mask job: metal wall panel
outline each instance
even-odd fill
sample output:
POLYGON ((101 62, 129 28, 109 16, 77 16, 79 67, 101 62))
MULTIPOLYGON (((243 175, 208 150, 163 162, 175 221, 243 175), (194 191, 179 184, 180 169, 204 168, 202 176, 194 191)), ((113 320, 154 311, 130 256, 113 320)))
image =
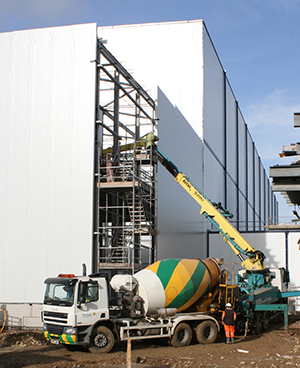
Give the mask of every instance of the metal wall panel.
POLYGON ((245 198, 240 191, 239 196, 239 231, 246 231, 247 229, 246 223, 247 223, 246 211, 247 207, 247 203, 245 198))
POLYGON ((224 89, 225 77, 224 72, 206 29, 203 35, 203 59, 204 57, 203 65, 204 69, 203 92, 203 120, 204 124, 203 129, 203 135, 204 141, 216 156, 224 166, 224 154, 225 114, 224 110, 225 106, 224 95, 224 89))
POLYGON ((234 227, 238 228, 238 221, 239 219, 237 215, 237 191, 236 184, 234 183, 230 180, 228 180, 227 187, 227 201, 228 203, 226 207, 233 215, 233 218, 229 220, 233 225, 234 227))
POLYGON ((6 163, 0 166, 0 181, 5 189, 0 191, 0 222, 1 252, 2 256, 0 302, 40 302, 43 294, 43 281, 45 277, 62 272, 81 272, 81 262, 86 262, 89 268, 91 264, 93 199, 94 123, 95 99, 95 66, 91 61, 96 59, 96 24, 82 25, 23 31, 0 35, 1 55, 1 69, 9 75, 1 80, 0 106, 1 116, 0 135, 3 142, 0 148, 0 157, 4 157, 6 163), (14 285, 17 278, 19 287, 17 293, 14 285))
POLYGON ((242 115, 240 109, 238 112, 238 134, 239 140, 238 138, 239 146, 239 188, 241 193, 246 197, 246 183, 247 185, 246 175, 247 165, 246 167, 247 159, 247 154, 246 135, 247 130, 244 119, 242 115))
POLYGON ((224 170, 218 161, 211 153, 205 145, 204 148, 204 192, 206 196, 210 199, 215 202, 221 202, 224 206, 225 195, 224 174, 224 170))
POLYGON ((248 218, 247 216, 248 222, 248 230, 250 231, 254 230, 254 210, 253 206, 254 202, 254 160, 253 141, 248 130, 246 139, 247 151, 247 192, 248 204, 247 208, 248 218))
POLYGON ((255 229, 257 230, 261 230, 260 218, 261 208, 261 188, 260 169, 261 169, 260 164, 260 159, 258 155, 256 148, 254 151, 255 168, 254 175, 254 184, 253 186, 255 195, 254 198, 254 206, 256 219, 255 224, 255 229))
MULTIPOLYGON (((205 258, 206 254, 206 230, 204 234, 204 216, 200 215, 200 207, 179 184, 175 182, 173 176, 163 167, 159 164, 158 171, 158 229, 159 231, 157 253, 159 259, 171 257, 186 258, 205 258)), ((158 115, 160 118, 158 126, 159 147, 178 168, 193 181, 193 183, 203 190, 202 155, 202 142, 177 108, 172 105, 163 93, 159 89, 158 94, 158 115)))
POLYGON ((226 136, 226 145, 227 145, 226 149, 227 153, 226 162, 227 170, 230 176, 234 182, 237 182, 237 170, 239 169, 237 166, 237 148, 238 144, 237 137, 237 104, 234 95, 227 80, 226 85, 226 125, 227 129, 226 136))
POLYGON ((203 97, 203 48, 202 42, 203 20, 192 21, 156 23, 106 27, 98 27, 98 36, 108 41, 106 46, 125 67, 133 71, 133 76, 147 91, 155 100, 157 85, 163 91, 171 102, 177 107, 200 137, 202 137, 203 97))

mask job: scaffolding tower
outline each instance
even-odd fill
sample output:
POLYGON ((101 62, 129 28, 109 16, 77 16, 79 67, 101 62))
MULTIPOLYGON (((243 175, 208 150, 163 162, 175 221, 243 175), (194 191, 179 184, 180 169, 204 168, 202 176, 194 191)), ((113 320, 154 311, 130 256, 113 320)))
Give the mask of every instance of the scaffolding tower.
POLYGON ((156 134, 157 130, 155 102, 144 89, 107 49, 99 39, 97 63, 96 112, 95 172, 94 235, 94 272, 117 270, 121 272, 132 274, 149 264, 154 262, 156 258, 157 217, 157 163, 147 146, 145 138, 149 132, 156 134))

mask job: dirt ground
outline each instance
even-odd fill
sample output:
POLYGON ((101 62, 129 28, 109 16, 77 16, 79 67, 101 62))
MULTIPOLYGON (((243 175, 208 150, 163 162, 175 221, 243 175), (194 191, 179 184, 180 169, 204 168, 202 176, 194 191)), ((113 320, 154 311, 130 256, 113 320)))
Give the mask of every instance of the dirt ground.
MULTIPOLYGON (((237 336, 234 344, 225 344, 223 332, 215 344, 207 345, 192 344, 188 347, 176 348, 168 345, 168 341, 162 340, 133 341, 131 349, 131 368, 162 367, 167 368, 188 368, 192 367, 213 368, 250 367, 254 368, 283 367, 300 367, 300 321, 294 320, 290 322, 288 335, 284 333, 283 323, 271 324, 269 331, 259 335, 250 335, 245 338, 237 336)), ((23 367, 32 368, 94 368, 99 367, 114 368, 127 367, 127 343, 117 343, 111 352, 105 355, 93 354, 82 348, 71 352, 64 346, 55 346, 45 342, 41 332, 18 331, 3 331, 0 335, 0 368, 19 368, 23 367)))

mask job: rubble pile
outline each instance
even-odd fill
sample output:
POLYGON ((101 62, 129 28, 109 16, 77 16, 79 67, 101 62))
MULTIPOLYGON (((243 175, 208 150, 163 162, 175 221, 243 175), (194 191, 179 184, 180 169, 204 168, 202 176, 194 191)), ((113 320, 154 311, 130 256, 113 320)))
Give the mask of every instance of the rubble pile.
POLYGON ((0 346, 2 347, 15 346, 25 346, 40 345, 44 345, 47 343, 46 342, 41 331, 3 331, 0 335, 0 346))

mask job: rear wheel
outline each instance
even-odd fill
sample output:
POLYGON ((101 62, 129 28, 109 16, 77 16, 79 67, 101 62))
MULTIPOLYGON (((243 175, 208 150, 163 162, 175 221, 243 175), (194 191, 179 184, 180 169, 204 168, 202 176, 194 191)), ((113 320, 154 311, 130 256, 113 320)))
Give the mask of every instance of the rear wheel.
POLYGON ((190 343, 192 339, 192 330, 190 326, 188 324, 184 323, 180 323, 176 328, 174 333, 170 341, 171 345, 175 347, 179 347, 188 346, 190 343))
POLYGON ((262 314, 259 312, 257 312, 255 318, 255 323, 254 330, 255 334, 259 335, 260 334, 262 333, 263 329, 263 321, 262 314))
POLYGON ((267 312, 264 312, 263 317, 263 328, 266 332, 269 328, 270 324, 270 317, 269 312, 265 311, 267 312))
POLYGON ((218 336, 218 330, 216 324, 212 321, 207 320, 201 323, 195 328, 196 336, 198 343, 205 344, 210 344, 215 342, 218 336))
POLYGON ((115 341, 114 336, 111 330, 105 326, 100 326, 96 328, 95 328, 92 334, 90 344, 88 348, 90 352, 95 353, 108 353, 113 348, 114 344, 115 341))

